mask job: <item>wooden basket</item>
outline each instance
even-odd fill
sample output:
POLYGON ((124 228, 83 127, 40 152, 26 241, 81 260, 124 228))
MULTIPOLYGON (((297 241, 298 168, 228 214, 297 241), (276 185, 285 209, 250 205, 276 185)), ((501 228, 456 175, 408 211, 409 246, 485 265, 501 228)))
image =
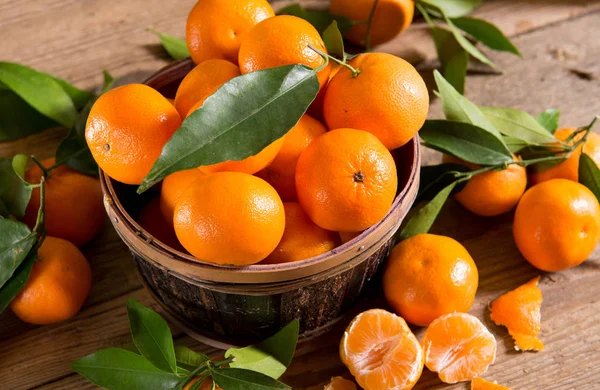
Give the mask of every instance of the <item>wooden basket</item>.
MULTIPOLYGON (((267 337, 295 318, 301 323, 301 340, 323 332, 353 306, 388 254, 393 236, 415 200, 419 184, 420 151, 417 137, 394 153, 398 167, 399 191, 390 211, 383 220, 349 242, 323 255, 294 263, 271 265, 256 265, 240 268, 214 265, 197 259, 188 254, 177 251, 160 242, 139 226, 134 217, 156 192, 156 188, 140 196, 135 193, 136 187, 114 181, 101 171, 100 178, 106 210, 115 229, 131 251, 145 285, 172 318, 177 323, 192 336, 214 345, 239 345, 267 337)), ((195 65, 189 60, 183 60, 164 68, 147 80, 146 84, 156 89, 168 97, 173 97, 181 80, 195 65)))

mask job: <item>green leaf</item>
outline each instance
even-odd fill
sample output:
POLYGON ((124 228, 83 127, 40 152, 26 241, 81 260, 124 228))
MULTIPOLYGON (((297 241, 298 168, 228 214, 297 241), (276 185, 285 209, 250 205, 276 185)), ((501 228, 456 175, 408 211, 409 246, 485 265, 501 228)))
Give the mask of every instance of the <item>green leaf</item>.
MULTIPOLYGON (((26 257, 12 275, 12 276, 0 289, 0 313, 4 311, 4 310, 23 288, 28 280, 33 266, 37 258, 37 246, 29 251, 26 257)), ((32 233, 32 235, 36 235, 36 233, 32 233)))
POLYGON ((180 38, 167 34, 161 33, 153 29, 149 29, 147 30, 158 36, 163 46, 167 52, 173 59, 177 60, 185 58, 190 57, 189 49, 188 48, 185 39, 180 38))
POLYGON ((127 308, 133 342, 139 351, 149 362, 162 371, 176 373, 177 371, 175 354, 171 332, 167 323, 159 314, 152 310, 143 306, 131 298, 127 303, 127 308))
POLYGON ((4 212, 19 217, 23 217, 27 206, 31 197, 32 189, 31 185, 27 183, 23 180, 24 170, 23 159, 18 156, 14 163, 12 159, 0 159, 0 203, 4 212), (18 174, 15 170, 15 167, 19 172, 18 174))
POLYGON ((541 125, 530 115, 523 111, 511 108, 489 107, 480 107, 487 120, 501 133, 527 142, 531 144, 540 144, 555 143, 556 139, 541 125))
POLYGON ((600 170, 594 160, 590 156, 585 153, 581 153, 579 160, 579 182, 585 186, 592 191, 600 203, 600 170))
POLYGON ((481 165, 494 165, 501 164, 508 161, 512 161, 512 155, 505 145, 497 138, 492 134, 476 126, 467 123, 443 120, 427 120, 419 132, 419 134, 427 146, 471 163, 481 165))
POLYGON ((510 52, 516 55, 521 56, 519 51, 505 34, 496 26, 484 20, 470 17, 461 17, 457 18, 453 18, 452 21, 454 25, 485 45, 494 50, 510 52))
POLYGON ((76 109, 78 110, 85 106, 90 100, 94 98, 94 93, 84 90, 78 88, 64 80, 49 74, 42 72, 38 72, 48 76, 54 79, 70 97, 76 109))
POLYGON ((18 176, 24 183, 28 184, 30 184, 26 182, 25 177, 26 167, 29 161, 29 156, 22 154, 18 154, 13 157, 13 158, 11 162, 12 167, 14 171, 18 176))
POLYGON ((497 68, 494 63, 478 49, 467 39, 461 33, 448 16, 444 14, 444 18, 446 22, 450 28, 450 30, 459 44, 473 57, 495 69, 497 68))
POLYGON ((557 109, 548 109, 536 116, 536 121, 552 134, 554 134, 558 128, 559 124, 560 115, 560 111, 557 109))
POLYGON ((451 32, 443 28, 432 26, 432 35, 436 48, 438 56, 442 69, 442 73, 444 77, 456 90, 460 94, 464 93, 464 88, 469 59, 468 54, 457 41, 451 32))
POLYGON ((226 83, 212 95, 208 97, 202 106, 185 119, 182 125, 174 134, 164 147, 160 156, 138 189, 138 193, 142 193, 171 173, 200 166, 213 164, 229 160, 241 160, 258 153, 274 141, 282 137, 297 123, 319 91, 319 84, 315 71, 303 65, 289 65, 280 67, 256 71, 235 78, 226 83))
MULTIPOLYGON (((469 172, 471 169, 467 166, 463 164, 451 163, 444 163, 439 165, 421 166, 419 191, 417 197, 417 201, 426 200, 430 200, 445 187, 457 180, 456 174, 459 173, 469 172)), ((455 191, 460 191, 466 184, 465 182, 461 182, 456 186, 455 191)))
POLYGON ((483 0, 419 0, 418 2, 423 4, 432 6, 443 11, 447 16, 452 17, 458 17, 466 15, 471 12, 481 4, 483 0))
POLYGON ((83 376, 96 385, 100 387, 112 390, 157 389, 170 389, 176 386, 183 379, 172 373, 164 372, 158 369, 142 356, 126 350, 117 348, 109 348, 87 356, 73 363, 71 367, 77 373, 83 376))
POLYGON ((52 127, 59 126, 57 122, 41 114, 10 89, 0 88, 0 106, 2 109, 2 115, 0 115, 0 142, 9 141, 17 139, 31 135, 52 127))
POLYGON ((325 30, 322 35, 328 54, 332 55, 341 60, 345 60, 345 55, 343 38, 341 33, 338 27, 337 21, 334 20, 325 30))
POLYGON ((70 96, 57 81, 53 77, 19 64, 7 62, 0 62, 0 81, 18 95, 30 105, 42 114, 67 127, 71 127, 74 124, 77 114, 76 108, 70 96))
POLYGON ((474 125, 487 131, 495 136, 502 141, 502 136, 494 126, 488 120, 478 106, 459 93, 437 70, 434 70, 434 76, 442 102, 444 114, 448 120, 469 123, 474 125))
POLYGON ((530 143, 514 137, 508 136, 504 136, 503 138, 506 145, 511 152, 511 153, 516 154, 518 153, 525 148, 526 148, 531 145, 530 143))
POLYGON ((198 353, 185 346, 181 345, 177 345, 174 347, 176 360, 178 366, 187 370, 191 371, 210 360, 210 358, 204 354, 198 353))
POLYGON ((293 4, 282 9, 277 13, 280 15, 292 15, 306 20, 316 28, 321 35, 334 20, 338 23, 338 27, 342 34, 343 34, 349 31, 353 24, 351 20, 344 16, 332 14, 326 11, 310 11, 306 10, 297 4, 293 4))
POLYGON ((292 388, 272 378, 257 372, 253 371, 236 368, 211 368, 210 372, 214 382, 225 390, 262 390, 285 389, 290 389, 292 388))
POLYGON ((226 358, 234 355, 235 359, 230 365, 232 367, 245 369, 259 372, 275 379, 279 378, 286 370, 293 358, 298 338, 299 328, 299 322, 296 320, 290 323, 276 334, 256 345, 243 348, 230 348, 225 354, 226 358))
POLYGON ((36 241, 37 237, 37 233, 32 233, 27 225, 23 223, 9 219, 0 219, 0 288, 11 278, 18 267, 23 262, 36 241))
POLYGON ((454 181, 442 190, 430 201, 417 212, 408 222, 399 234, 399 238, 403 240, 419 234, 423 234, 428 233, 430 229, 446 201, 458 183, 454 181))
MULTIPOLYGON (((92 107, 98 97, 97 97, 87 103, 78 116, 75 124, 70 130, 68 134, 58 147, 55 158, 58 164, 65 164, 73 169, 85 174, 92 176, 98 176, 98 166, 90 151, 85 138, 85 129, 88 117, 92 107)), ((103 88, 102 86, 101 95, 111 89, 115 81, 111 74, 106 69, 103 73, 104 77, 103 88)))

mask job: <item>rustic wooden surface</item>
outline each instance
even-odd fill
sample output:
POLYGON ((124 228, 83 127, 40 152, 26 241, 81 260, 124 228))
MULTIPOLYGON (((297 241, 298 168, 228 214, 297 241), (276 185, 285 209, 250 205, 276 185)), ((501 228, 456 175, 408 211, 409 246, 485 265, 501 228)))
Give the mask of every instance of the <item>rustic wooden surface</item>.
MULTIPOLYGON (((544 274, 540 285, 544 296, 542 338, 547 348, 541 353, 519 353, 513 350, 512 342, 505 329, 492 325, 487 316, 487 304, 502 293, 519 285, 539 273, 521 258, 512 240, 510 215, 487 219, 470 215, 454 202, 449 202, 433 231, 452 236, 464 244, 477 262, 480 272, 480 286, 476 303, 471 312, 483 319, 497 337, 499 347, 497 361, 484 376, 517 389, 600 389, 600 254, 597 250, 589 260, 578 268, 555 274, 544 274)), ((102 69, 107 69, 124 82, 140 81, 168 62, 154 35, 145 31, 146 26, 182 37, 186 14, 195 1, 123 0, 0 0, 0 60, 20 62, 57 75, 85 88, 96 88, 100 83, 102 69)), ((490 53, 503 71, 504 75, 474 75, 467 80, 467 95, 478 104, 518 107, 534 114, 550 106, 562 109, 562 124, 572 126, 584 125, 600 111, 600 39, 600 1, 500 0, 486 2, 475 14, 498 24, 514 41, 523 53, 524 59, 505 54, 490 53), (578 76, 573 70, 586 72, 590 77, 578 76)), ((125 344, 130 339, 124 302, 130 297, 148 305, 157 306, 142 288, 125 246, 108 223, 102 234, 83 249, 93 268, 93 288, 82 312, 74 319, 57 325, 38 327, 22 323, 9 312, 0 315, 0 389, 86 389, 94 387, 69 369, 71 362, 98 349, 125 344)), ((332 375, 348 375, 336 353, 342 327, 316 340, 300 346, 295 359, 283 380, 297 389, 320 389, 332 375)), ((433 47, 422 24, 416 23, 402 37, 380 48, 420 63, 427 79, 427 69, 435 65, 433 47)), ((0 156, 8 156, 18 152, 36 153, 40 158, 52 155, 65 130, 54 129, 15 142, 0 144, 0 156)), ((433 373, 425 371, 417 388, 466 388, 466 385, 444 386, 433 373)), ((221 352, 194 341, 173 326, 177 341, 215 356, 221 352)), ((441 116, 439 101, 433 101, 430 117, 441 116)), ((426 160, 431 163, 440 157, 428 152, 426 160)), ((293 1, 275 1, 277 7, 293 1)), ((378 299, 362 305, 380 305, 378 299)), ((305 0, 304 3, 323 4, 317 0, 305 0)), ((416 328, 418 338, 423 331, 416 328)))

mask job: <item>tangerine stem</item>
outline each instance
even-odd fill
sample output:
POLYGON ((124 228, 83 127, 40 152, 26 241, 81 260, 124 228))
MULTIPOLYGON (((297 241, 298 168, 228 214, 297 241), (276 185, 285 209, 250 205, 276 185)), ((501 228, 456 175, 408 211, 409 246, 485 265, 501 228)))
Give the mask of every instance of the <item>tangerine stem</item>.
POLYGON ((370 12, 369 17, 367 21, 367 26, 365 40, 365 48, 367 52, 371 52, 371 28, 375 10, 378 4, 378 0, 374 0, 374 2, 370 12))
POLYGON ((44 229, 45 215, 45 176, 42 176, 40 180, 39 186, 40 190, 40 207, 39 207, 35 225, 33 231, 37 231, 39 229, 44 229))
POLYGON ((209 361, 207 361, 199 366, 191 372, 189 373, 187 377, 176 386, 173 390, 180 390, 184 388, 194 377, 198 376, 202 376, 205 370, 208 370, 208 365, 209 361))
POLYGON ((32 155, 30 156, 33 162, 42 170, 44 176, 46 179, 50 172, 50 170, 43 165, 34 155, 32 155))
POLYGON ((349 69, 352 73, 352 77, 357 77, 360 73, 360 69, 357 69, 353 67, 347 63, 336 58, 318 49, 311 44, 308 44, 308 47, 320 55, 325 59, 326 63, 317 69, 319 69, 319 70, 323 67, 327 65, 328 61, 331 60, 349 69))

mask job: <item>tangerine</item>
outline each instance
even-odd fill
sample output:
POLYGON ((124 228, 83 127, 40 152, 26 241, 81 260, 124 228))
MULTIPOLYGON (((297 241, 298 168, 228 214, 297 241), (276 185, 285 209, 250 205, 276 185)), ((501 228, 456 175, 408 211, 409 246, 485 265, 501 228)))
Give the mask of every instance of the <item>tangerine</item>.
MULTIPOLYGON (((97 235, 103 228, 106 216, 103 204, 103 198, 99 180, 93 177, 85 175, 74 170, 65 165, 61 165, 51 170, 45 183, 45 230, 50 235, 68 240, 77 246, 81 246, 87 243, 97 235)), ((40 205, 39 188, 34 188, 23 219, 31 229, 35 226, 40 205)), ((35 184, 39 183, 43 174, 42 170, 35 164, 25 173, 25 178, 28 183, 35 184)), ((46 169, 55 165, 55 158, 50 158, 41 162, 46 169)))
POLYGON ((101 95, 92 107, 88 117, 85 133, 87 143, 95 160, 103 171, 113 179, 126 184, 140 184, 160 155, 163 147, 173 134, 181 126, 181 118, 173 105, 157 91, 150 87, 142 84, 129 84, 111 90, 101 95))
POLYGON ((324 390, 357 390, 355 383, 342 377, 337 376, 339 377, 332 377, 330 381, 326 386, 325 384, 324 390))
POLYGON ((395 312, 403 317, 410 323, 420 326, 426 326, 440 316, 454 312, 467 312, 472 306, 478 286, 478 270, 472 258, 465 248, 457 241, 449 237, 430 234, 420 234, 407 239, 396 245, 392 251, 387 262, 383 278, 383 288, 386 299, 395 312))
POLYGON ((176 172, 169 175, 163 180, 160 197, 160 211, 168 227, 173 228, 173 219, 175 206, 178 199, 183 192, 196 180, 205 175, 198 169, 194 168, 176 172))
POLYGON ((283 205, 276 191, 262 179, 241 172, 221 172, 204 176, 193 182, 177 201, 174 214, 174 225, 176 234, 181 244, 193 255, 201 260, 217 264, 226 264, 243 266, 256 263, 266 258, 277 246, 283 236, 285 225, 285 217, 283 205))
POLYGON ((393 202, 397 187, 397 178, 396 167, 392 155, 378 139, 368 132, 352 129, 336 129, 318 137, 302 152, 296 167, 296 185, 299 202, 310 217, 317 225, 327 230, 348 232, 361 231, 381 221, 388 212, 393 202))
POLYGON ((198 64, 210 59, 224 59, 237 64, 241 42, 252 28, 261 21, 274 16, 274 12, 267 0, 202 0, 197 2, 188 15, 186 26, 186 41, 193 61, 198 64))
POLYGON ((587 188, 581 184, 565 179, 551 179, 534 186, 525 192, 517 207, 513 223, 513 234, 517 247, 525 259, 535 267, 544 271, 554 272, 579 265, 587 259, 600 240, 600 206, 594 194, 587 188))
POLYGON ((483 379, 483 378, 475 377, 471 382, 471 390, 510 390, 510 388, 500 385, 496 382, 497 381, 491 382, 483 379))
POLYGON ((161 212, 161 201, 160 197, 155 197, 143 207, 139 215, 137 221, 139 225, 157 240, 178 251, 185 252, 184 248, 180 244, 174 232, 172 222, 172 217, 170 224, 166 221, 161 212))
POLYGON ((61 238, 47 236, 38 251, 37 259, 32 268, 28 281, 11 303, 11 308, 17 317, 28 323, 40 325, 56 323, 72 318, 81 308, 87 297, 91 287, 91 269, 86 259, 76 246, 70 242, 61 238))
POLYGON ((348 68, 343 66, 327 85, 323 110, 326 123, 330 129, 341 128, 353 128, 367 131, 375 135, 390 150, 400 147, 413 138, 425 121, 429 107, 429 98, 427 88, 422 78, 412 65, 400 58, 384 53, 369 53, 360 55, 347 62, 360 73, 356 75, 348 68))

